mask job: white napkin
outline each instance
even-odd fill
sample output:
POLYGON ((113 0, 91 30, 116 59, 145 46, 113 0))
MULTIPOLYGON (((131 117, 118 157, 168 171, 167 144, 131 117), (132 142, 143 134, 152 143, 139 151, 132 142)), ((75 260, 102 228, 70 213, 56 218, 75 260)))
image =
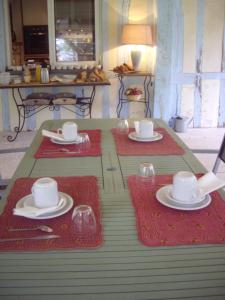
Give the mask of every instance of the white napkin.
POLYGON ((198 185, 200 189, 200 193, 201 197, 203 197, 208 194, 216 190, 225 186, 225 182, 219 178, 212 172, 211 171, 209 172, 198 179, 198 185))
POLYGON ((62 134, 57 133, 53 132, 43 129, 42 131, 42 135, 50 138, 53 138, 60 141, 65 141, 65 139, 64 139, 62 134))
POLYGON ((15 215, 27 217, 37 217, 43 215, 47 213, 53 212, 61 207, 64 203, 64 199, 62 198, 61 198, 56 206, 53 206, 45 208, 40 208, 33 206, 25 206, 18 208, 14 208, 13 210, 13 214, 15 215))

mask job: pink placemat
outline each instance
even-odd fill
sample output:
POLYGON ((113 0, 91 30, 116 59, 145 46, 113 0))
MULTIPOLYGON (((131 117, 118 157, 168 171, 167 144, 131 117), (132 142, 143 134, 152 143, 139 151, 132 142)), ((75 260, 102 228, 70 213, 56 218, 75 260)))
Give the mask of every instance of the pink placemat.
POLYGON ((128 179, 128 184, 134 208, 135 208, 136 222, 137 231, 139 240, 144 244, 148 246, 160 246, 183 245, 206 244, 225 244, 225 202, 218 192, 211 193, 212 201, 210 205, 203 209, 192 211, 184 211, 172 209, 165 206, 158 202, 155 195, 158 189, 162 188, 162 184, 172 184, 172 175, 163 175, 161 176, 156 176, 156 180, 154 184, 139 184, 136 176, 130 176, 128 179))
MULTIPOLYGON (((126 156, 147 155, 182 155, 185 153, 184 149, 177 144, 177 143, 164 128, 156 128, 155 131, 163 134, 163 138, 160 140, 152 142, 139 142, 131 140, 126 134, 120 134, 116 128, 111 130, 116 144, 117 154, 126 156)), ((134 131, 134 129, 130 129, 130 132, 134 131)))
POLYGON ((85 176, 81 177, 55 177, 58 184, 58 190, 71 196, 74 202, 72 207, 66 214, 50 219, 40 220, 27 218, 13 215, 12 211, 18 201, 23 197, 30 194, 32 184, 37 179, 27 178, 21 178, 16 181, 8 197, 6 206, 3 213, 0 217, 0 238, 29 237, 48 234, 40 231, 8 232, 8 228, 34 227, 43 224, 47 225, 53 228, 53 233, 50 234, 60 235, 60 238, 47 240, 35 240, 13 241, 0 243, 0 251, 29 251, 50 250, 63 249, 86 248, 95 248, 100 246, 103 241, 101 220, 99 196, 97 178, 93 176, 85 176), (97 233, 92 235, 87 239, 83 240, 72 231, 72 225, 71 220, 73 209, 76 206, 82 204, 90 205, 94 212, 97 223, 97 233))
POLYGON ((44 137, 37 151, 34 156, 36 157, 34 158, 51 158, 68 157, 72 157, 93 156, 99 156, 102 154, 101 147, 101 130, 97 129, 95 130, 82 130, 78 132, 81 133, 87 133, 89 136, 90 142, 90 146, 89 148, 84 150, 80 145, 73 144, 71 145, 67 145, 55 144, 51 142, 50 138, 44 137), (53 150, 58 150, 62 148, 65 148, 72 152, 75 151, 81 151, 78 153, 74 153, 66 154, 62 152, 52 153, 47 153, 44 151, 53 150))

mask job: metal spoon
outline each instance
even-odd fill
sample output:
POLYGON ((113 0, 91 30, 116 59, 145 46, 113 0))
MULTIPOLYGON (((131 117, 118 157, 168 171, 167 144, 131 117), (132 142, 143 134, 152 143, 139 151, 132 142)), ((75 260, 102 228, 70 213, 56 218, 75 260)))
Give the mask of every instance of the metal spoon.
POLYGON ((39 226, 27 228, 8 228, 8 231, 30 231, 39 230, 45 232, 53 232, 53 229, 46 225, 39 225, 39 226))

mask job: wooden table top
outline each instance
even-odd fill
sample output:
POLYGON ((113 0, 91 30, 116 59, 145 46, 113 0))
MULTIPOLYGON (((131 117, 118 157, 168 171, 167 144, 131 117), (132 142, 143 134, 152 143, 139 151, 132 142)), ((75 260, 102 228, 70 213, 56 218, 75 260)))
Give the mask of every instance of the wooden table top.
MULTIPOLYGON (((204 168, 172 130, 168 129, 162 120, 154 120, 155 124, 161 127, 166 127, 179 144, 185 149, 185 154, 181 156, 120 156, 116 154, 114 141, 110 129, 116 126, 118 119, 102 120, 94 119, 90 120, 75 120, 80 129, 102 129, 102 157, 84 157, 52 159, 40 159, 36 160, 33 156, 42 139, 41 128, 52 130, 60 127, 65 120, 53 120, 44 122, 16 171, 8 189, 8 193, 15 179, 22 177, 94 175, 98 177, 101 198, 102 218, 104 233, 104 245, 98 249, 93 250, 66 250, 43 252, 32 252, 0 253, 0 299, 47 300, 70 300, 74 299, 85 300, 91 299, 106 300, 171 299, 191 299, 220 300, 225 299, 225 245, 205 245, 170 247, 145 247, 137 238, 135 215, 125 180, 128 175, 136 173, 140 162, 150 161, 154 164, 157 174, 173 174, 180 170, 187 170, 195 172, 206 172, 204 168)), ((0 208, 3 209, 6 200, 6 196, 0 203, 0 208)))
POLYGON ((67 82, 69 83, 55 82, 43 83, 37 82, 23 83, 25 82, 18 84, 14 84, 12 83, 5 85, 0 84, 0 89, 6 89, 19 88, 23 88, 42 87, 57 87, 76 86, 99 86, 110 85, 110 83, 107 79, 106 81, 92 82, 67 82))

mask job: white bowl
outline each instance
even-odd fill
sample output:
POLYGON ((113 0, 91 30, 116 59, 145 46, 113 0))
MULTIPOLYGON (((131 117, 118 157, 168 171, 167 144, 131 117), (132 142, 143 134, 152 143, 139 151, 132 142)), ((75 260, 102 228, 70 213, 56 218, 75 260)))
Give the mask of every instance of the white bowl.
POLYGON ((130 101, 139 101, 141 99, 142 95, 142 94, 138 95, 127 95, 127 99, 130 101))

